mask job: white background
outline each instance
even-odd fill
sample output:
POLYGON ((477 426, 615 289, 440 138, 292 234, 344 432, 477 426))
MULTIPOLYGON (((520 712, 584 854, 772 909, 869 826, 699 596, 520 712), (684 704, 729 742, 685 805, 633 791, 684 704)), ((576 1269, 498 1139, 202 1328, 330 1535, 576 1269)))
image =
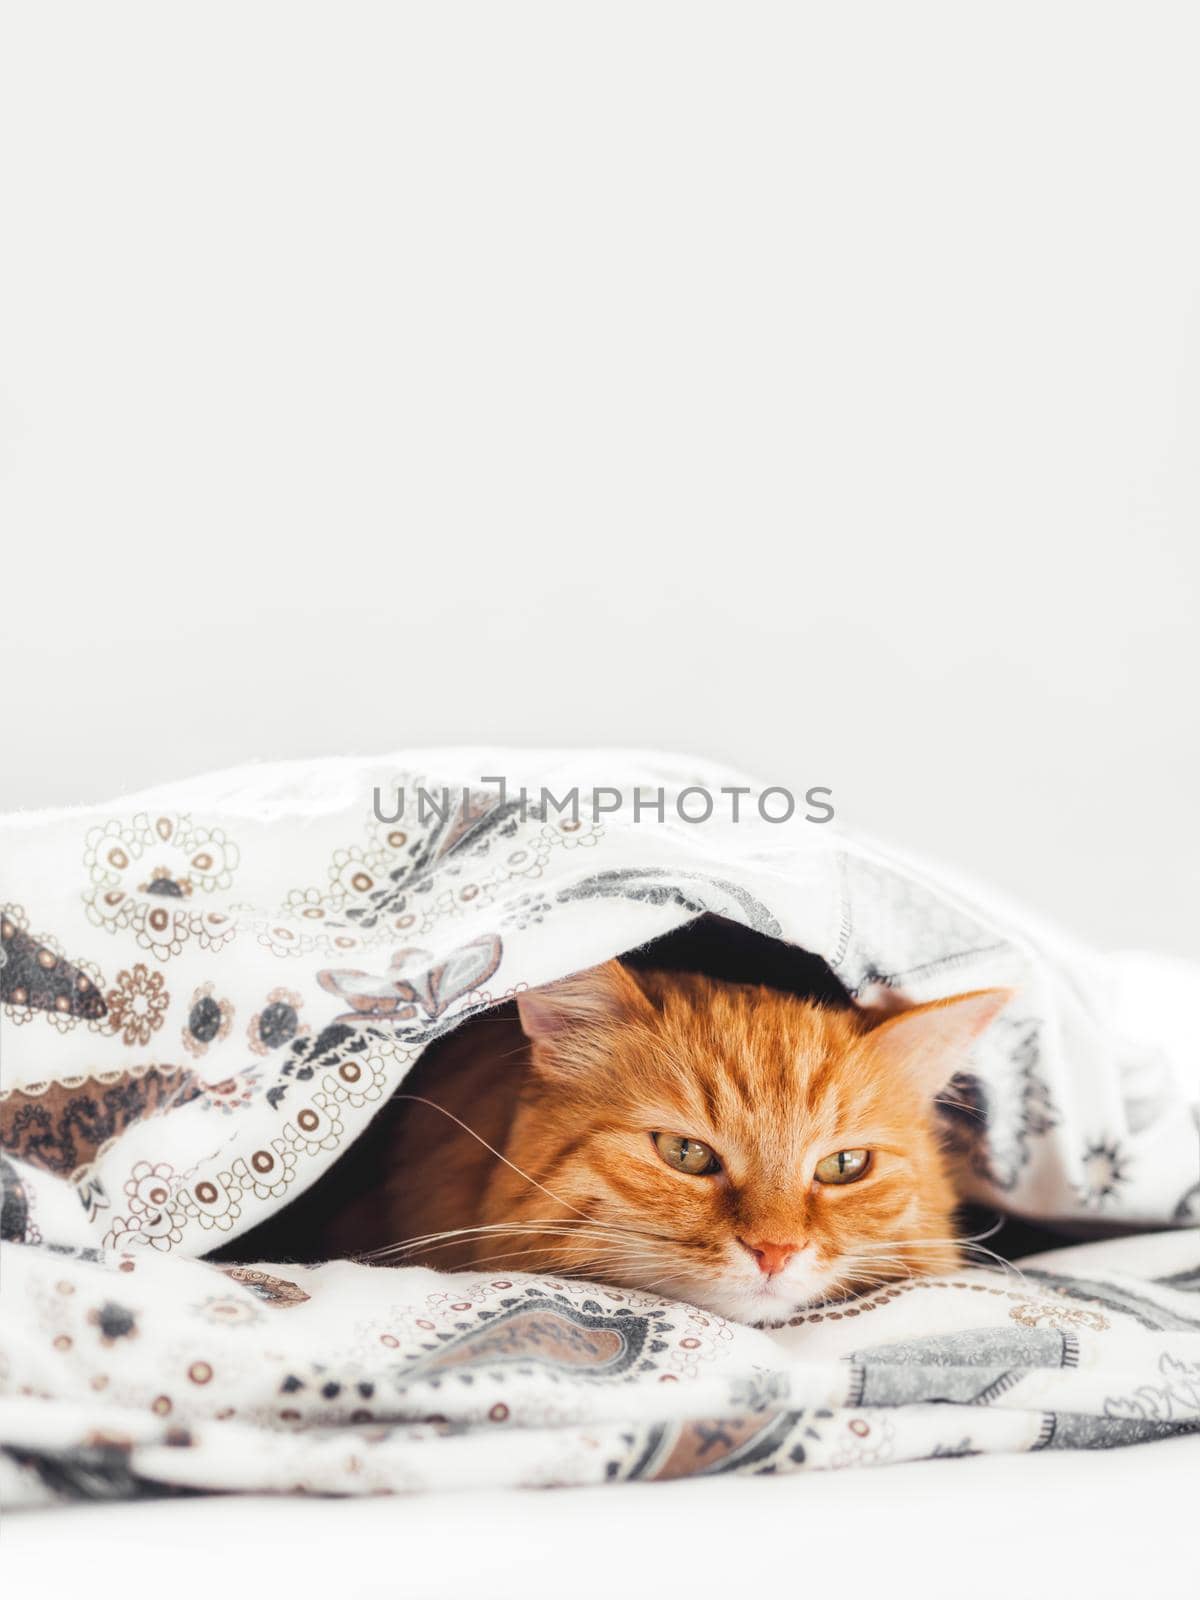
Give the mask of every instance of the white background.
POLYGON ((578 4, 30 3, 0 11, 0 489, 4 544, 0 806, 75 802, 245 759, 476 741, 669 745, 737 763, 767 782, 832 785, 842 818, 993 880, 1097 941, 1199 951, 1196 734, 1200 377, 1199 16, 1189 4, 578 4))
POLYGON ((583 1489, 484 1491, 342 1500, 239 1496, 80 1507, 14 1516, 4 1524, 0 1545, 9 1592, 49 1600, 120 1600, 162 1588, 175 1600, 209 1600, 226 1593, 320 1600, 674 1600, 886 1596, 886 1600, 1042 1600, 1075 1595, 1101 1600, 1193 1592, 1197 1437, 1184 1437, 1121 1450, 975 1457, 755 1478, 725 1476, 583 1489))

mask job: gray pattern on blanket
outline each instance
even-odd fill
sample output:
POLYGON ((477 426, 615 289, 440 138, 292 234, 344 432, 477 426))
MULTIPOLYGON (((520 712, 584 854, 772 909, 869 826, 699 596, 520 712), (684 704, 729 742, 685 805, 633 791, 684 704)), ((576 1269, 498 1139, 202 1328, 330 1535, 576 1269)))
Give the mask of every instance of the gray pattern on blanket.
MULTIPOLYGON (((967 1198, 1023 1212, 1161 1228, 1197 1222, 1199 1113, 1182 1089, 1189 1063, 1165 1061, 1159 1041, 1110 1031, 1112 975, 1100 959, 846 831, 740 822, 636 824, 632 794, 662 785, 669 820, 679 791, 700 781, 716 792, 737 776, 664 759, 594 774, 626 801, 602 819, 511 801, 478 786, 497 758, 466 755, 432 777, 403 762, 343 762, 215 776, 111 806, 0 821, 0 1027, 0 1215, 5 1293, 0 1306, 0 1496, 6 1501, 243 1488, 355 1494, 485 1482, 552 1484, 870 1464, 929 1456, 1126 1443, 1194 1427, 1200 1257, 1195 1227, 1113 1247, 1087 1246, 1016 1275, 982 1271, 889 1286, 838 1307, 809 1308, 784 1329, 742 1328, 682 1304, 599 1285, 356 1267, 204 1262, 309 1187, 360 1134, 432 1038, 520 991, 715 916, 804 950, 859 998, 895 1006, 999 984, 1019 992, 945 1096, 947 1136, 967 1198), (403 786, 450 796, 441 811, 380 817, 371 796, 403 786)), ((583 781, 577 762, 546 755, 508 777, 537 795, 583 781)))
MULTIPOLYGON (((25 1308, 25 1342, 4 1353, 0 1481, 12 1503, 204 1489, 270 1489, 351 1494, 479 1483, 562 1484, 728 1472, 772 1473, 998 1450, 1113 1447, 1200 1429, 1200 1333, 1174 1326, 1200 1267, 1200 1236, 1185 1232, 1146 1240, 1158 1272, 1145 1291, 1170 1331, 1147 1330, 1143 1312, 1122 1307, 1115 1281, 1104 1313, 1080 1308, 1069 1271, 1035 1299, 1016 1276, 983 1269, 879 1290, 782 1330, 747 1329, 679 1302, 572 1281, 363 1267, 348 1263, 274 1269, 224 1266, 151 1252, 3 1246, 6 1292, 25 1308)), ((1104 1282, 1104 1246, 1077 1247, 1089 1305, 1104 1282)))

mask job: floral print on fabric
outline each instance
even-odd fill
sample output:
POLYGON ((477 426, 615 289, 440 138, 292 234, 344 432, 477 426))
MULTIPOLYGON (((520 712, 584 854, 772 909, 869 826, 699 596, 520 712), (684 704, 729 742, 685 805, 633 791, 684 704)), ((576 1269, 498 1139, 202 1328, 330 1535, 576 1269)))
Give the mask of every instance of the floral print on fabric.
POLYGON ((304 1002, 302 996, 294 990, 277 987, 269 993, 261 1010, 253 1015, 247 1029, 249 1048, 257 1054, 266 1055, 297 1038, 307 1037, 311 1032, 309 1025, 300 1020, 300 1012, 304 1002))
POLYGON ((190 1055, 198 1059, 204 1056, 210 1048, 228 1037, 233 1024, 234 1010, 231 1001, 216 996, 214 983, 210 981, 195 990, 190 999, 182 1032, 182 1044, 190 1055))
POLYGON ((213 897, 232 886, 240 851, 222 828, 195 824, 189 815, 149 815, 141 812, 128 821, 114 819, 88 831, 83 862, 91 885, 83 898, 89 919, 111 933, 131 929, 139 947, 161 962, 180 954, 187 942, 194 940, 205 950, 218 950, 235 935, 233 917, 213 897))
MULTIPOLYGON (((38 1496, 234 1486, 355 1493, 474 1481, 557 1483, 862 1464, 926 1455, 1121 1444, 1188 1428, 1200 1268, 1185 1230, 1200 1218, 1194 1052, 1179 1057, 1118 1003, 1128 976, 1113 959, 1044 936, 1035 920, 839 828, 774 828, 754 814, 695 828, 675 820, 677 796, 700 782, 716 793, 738 776, 666 757, 604 758, 449 751, 410 759, 297 763, 219 774, 100 808, 0 819, 0 1044, 0 1235, 13 1246, 0 1305, 0 1489, 38 1496), (839 1307, 810 1308, 780 1330, 740 1328, 678 1303, 578 1282, 284 1263, 204 1264, 316 1182, 362 1133, 432 1039, 524 990, 676 933, 697 919, 797 950, 858 998, 888 1010, 989 986, 1012 987, 1017 997, 942 1096, 941 1117, 963 1195, 1002 1210, 1184 1233, 1135 1238, 1136 1253, 1023 1262, 1021 1279, 978 1272, 890 1286, 839 1307), (595 780, 624 798, 615 812, 574 818, 538 796, 595 780), (636 823, 630 799, 662 787, 665 812, 636 823), (408 791, 406 815, 382 821, 372 796, 408 791), (449 798, 423 814, 412 800, 421 785, 449 798), (478 777, 513 765, 506 796, 478 777)), ((1168 975, 1183 993, 1190 969, 1176 962, 1168 975)))
POLYGON ((113 1031, 120 1034, 125 1046, 146 1046, 150 1041, 152 1034, 162 1027, 170 998, 162 973, 158 971, 150 972, 144 963, 137 963, 132 969, 118 973, 116 985, 107 995, 108 1022, 113 1031))
MULTIPOLYGON (((136 1249, 59 1255, 6 1245, 2 1268, 20 1310, 24 1339, 8 1346, 0 1373, 0 1462, 23 1463, 25 1502, 179 1487, 359 1495, 479 1484, 555 1485, 856 1467, 992 1451, 1103 1448, 1200 1431, 1200 1308, 1184 1282, 1200 1281, 1200 1233, 1134 1240, 1147 1277, 1137 1308, 1120 1309, 1124 1246, 1079 1246, 1046 1258, 1033 1298, 1018 1273, 978 1269, 843 1303, 838 1321, 759 1331, 662 1297, 563 1279, 365 1267, 347 1263, 288 1268, 286 1277, 256 1267, 222 1266, 136 1249), (58 1471, 39 1452, 37 1397, 55 1380, 79 1397, 51 1443, 58 1471), (1115 1302, 1101 1314, 1074 1299, 1081 1284, 1115 1302), (101 1437, 125 1442, 98 1470, 93 1442, 101 1437)), ((154 1208, 176 1175, 151 1168, 139 1177, 139 1200, 154 1208)))

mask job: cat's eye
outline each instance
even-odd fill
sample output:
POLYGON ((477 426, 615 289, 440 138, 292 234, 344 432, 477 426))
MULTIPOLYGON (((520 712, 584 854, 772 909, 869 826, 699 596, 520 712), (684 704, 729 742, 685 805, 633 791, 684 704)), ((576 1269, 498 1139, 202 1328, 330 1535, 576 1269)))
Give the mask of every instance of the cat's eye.
POLYGON ((854 1182, 865 1175, 870 1165, 870 1151, 863 1149, 851 1149, 837 1152, 822 1159, 815 1168, 815 1180, 824 1184, 845 1184, 854 1182))
POLYGON ((700 1141, 683 1136, 656 1132, 651 1135, 656 1150, 665 1164, 677 1171, 693 1176, 709 1176, 721 1171, 721 1162, 709 1145, 700 1141))

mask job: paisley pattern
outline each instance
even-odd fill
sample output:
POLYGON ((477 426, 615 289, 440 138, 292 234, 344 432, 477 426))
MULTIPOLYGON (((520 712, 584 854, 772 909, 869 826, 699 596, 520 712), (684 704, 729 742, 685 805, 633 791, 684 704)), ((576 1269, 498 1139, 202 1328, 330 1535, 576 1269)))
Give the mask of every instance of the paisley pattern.
POLYGON ((24 910, 17 905, 0 906, 0 1000, 5 1016, 18 1025, 41 1014, 62 1031, 82 1020, 98 1025, 105 1017, 107 1010, 98 969, 67 961, 53 937, 31 935, 24 910))
MULTIPOLYGON (((596 822, 502 796, 478 776, 501 765, 495 754, 447 753, 438 759, 318 762, 216 775, 109 806, 0 821, 0 1044, 0 1231, 29 1293, 0 1301, 0 1475, 31 1495, 229 1485, 252 1459, 262 1488, 406 1489, 472 1475, 497 1481, 554 1482, 860 1464, 923 1454, 1120 1442, 1188 1424, 1194 1257, 1113 1274, 1092 1265, 1010 1287, 1005 1279, 894 1286, 846 1307, 803 1311, 786 1331, 737 1328, 685 1306, 588 1285, 529 1280, 482 1283, 403 1270, 203 1264, 316 1180, 361 1133, 431 1039, 518 992, 609 957, 704 933, 710 944, 740 936, 794 957, 812 985, 890 1008, 995 984, 1017 996, 944 1095, 946 1138, 965 1197, 1025 1214, 1164 1229, 1197 1222, 1200 1178, 1196 1069, 1112 1014, 1121 972, 983 895, 829 827, 768 825, 752 811, 693 827, 674 820, 677 793, 706 780, 698 763, 659 758, 622 772, 573 757, 514 758, 507 794, 603 784, 625 802, 596 822), (1137 1393, 1077 1394, 1084 1363, 1039 1364, 1030 1352, 1102 1352, 1111 1329, 1128 1324, 1150 1339, 1137 1393), (87 1429, 62 1444, 44 1400, 84 1407, 87 1429), (962 1327, 997 1323, 986 1363, 952 1342, 962 1327), (635 821, 633 794, 663 788, 666 818, 635 821), (462 1435, 508 1429, 503 1457, 483 1444, 473 1466, 462 1435), (942 1337, 970 1379, 935 1372, 942 1337), (876 1346, 903 1338, 910 1355, 889 1365, 876 1346), (421 786, 446 800, 423 811, 411 800, 421 786), (864 1318, 887 1332, 864 1340, 864 1318)), ((712 771, 714 791, 738 776, 712 771)))
MULTIPOLYGON (((0 1479, 16 1503, 223 1488, 360 1495, 480 1483, 587 1484, 727 1473, 769 1474, 998 1451, 1114 1447, 1200 1430, 1200 1318, 1187 1315, 1200 1274, 1200 1233, 1150 1238, 1142 1253, 1152 1274, 1135 1306, 1122 1303, 1120 1252, 1093 1245, 1063 1252, 1035 1278, 977 1269, 844 1303, 834 1319, 771 1330, 740 1327, 681 1303, 567 1280, 369 1268, 346 1263, 267 1269, 220 1265, 142 1250, 59 1252, 4 1245, 5 1297, 22 1306, 21 1339, 0 1347, 0 1479), (53 1393, 73 1402, 52 1434, 40 1420, 53 1393)), ((148 1204, 165 1173, 144 1174, 148 1204)))
POLYGON ((6 1153, 39 1168, 70 1178, 77 1176, 105 1144, 125 1130, 167 1105, 185 1103, 189 1076, 184 1069, 149 1066, 46 1085, 0 1092, 0 1145, 6 1153))

